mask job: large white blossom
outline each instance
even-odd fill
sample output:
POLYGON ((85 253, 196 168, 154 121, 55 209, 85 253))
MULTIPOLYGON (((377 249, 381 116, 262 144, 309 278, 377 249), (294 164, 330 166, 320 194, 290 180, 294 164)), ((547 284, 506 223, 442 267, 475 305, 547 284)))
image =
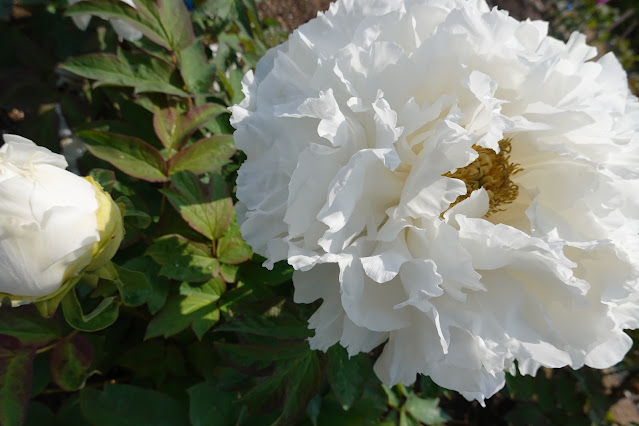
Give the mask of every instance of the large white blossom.
POLYGON ((504 386, 505 371, 535 374, 540 367, 609 367, 620 361, 633 343, 623 330, 639 328, 639 102, 628 90, 625 72, 612 53, 592 62, 597 50, 587 45, 583 34, 574 33, 566 43, 547 36, 547 22, 520 22, 478 0, 342 0, 293 33, 287 42, 269 51, 243 80, 245 100, 231 109, 236 143, 248 156, 237 177, 238 216, 243 235, 269 267, 283 259, 294 267, 295 301, 303 303, 324 300, 309 322, 315 333, 310 347, 324 350, 339 342, 352 355, 385 345, 374 369, 385 385, 414 382, 417 373, 428 375, 438 384, 482 402, 504 386))
POLYGON ((67 163, 64 157, 36 145, 30 140, 14 135, 4 135, 4 143, 0 148, 0 299, 7 295, 15 305, 51 298, 72 286, 83 271, 97 269, 110 260, 120 245, 124 232, 120 210, 109 195, 91 178, 83 178, 65 170, 67 163))

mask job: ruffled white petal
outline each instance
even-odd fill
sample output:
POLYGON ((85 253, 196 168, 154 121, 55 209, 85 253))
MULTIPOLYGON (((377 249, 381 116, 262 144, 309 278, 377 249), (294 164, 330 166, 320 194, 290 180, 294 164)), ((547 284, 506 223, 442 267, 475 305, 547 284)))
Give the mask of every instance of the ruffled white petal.
POLYGON ((628 90, 625 73, 612 53, 592 62, 597 51, 577 32, 565 43, 547 36, 548 23, 536 21, 519 22, 481 0, 341 0, 293 33, 287 42, 269 51, 243 80, 244 101, 231 108, 236 144, 248 155, 238 174, 238 218, 244 236, 256 252, 266 257, 265 267, 285 258, 295 269, 295 300, 302 303, 324 300, 308 323, 315 333, 310 346, 324 350, 339 342, 352 355, 385 345, 374 369, 384 384, 412 383, 418 373, 481 403, 504 386, 504 371, 535 375, 539 367, 607 367, 621 360, 632 342, 622 330, 639 326, 639 102, 628 90), (491 195, 485 187, 467 194, 466 182, 448 176, 478 159, 477 146, 498 151, 502 140, 511 141, 510 161, 523 170, 509 177, 519 190, 515 199, 491 212, 491 195))

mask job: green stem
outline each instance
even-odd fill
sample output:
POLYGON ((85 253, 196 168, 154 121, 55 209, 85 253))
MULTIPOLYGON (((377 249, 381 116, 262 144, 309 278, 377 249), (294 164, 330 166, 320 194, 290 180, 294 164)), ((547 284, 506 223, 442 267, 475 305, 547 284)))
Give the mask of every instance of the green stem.
POLYGON ((73 337, 79 332, 78 330, 74 330, 68 335, 56 342, 43 347, 36 350, 35 352, 36 354, 40 354, 48 351, 52 349, 56 346, 61 342, 70 340, 73 337))

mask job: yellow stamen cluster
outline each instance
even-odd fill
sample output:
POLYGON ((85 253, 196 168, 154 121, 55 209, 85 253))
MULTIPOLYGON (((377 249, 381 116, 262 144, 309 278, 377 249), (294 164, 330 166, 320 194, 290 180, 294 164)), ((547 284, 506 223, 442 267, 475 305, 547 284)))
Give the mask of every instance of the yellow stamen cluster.
POLYGON ((518 164, 510 162, 511 142, 510 138, 499 141, 500 151, 497 155, 494 150, 473 145, 473 149, 477 151, 479 155, 477 159, 465 167, 458 169, 453 173, 447 173, 443 176, 462 180, 466 185, 467 193, 458 197, 449 207, 452 207, 470 196, 473 191, 484 188, 489 195, 489 210, 486 216, 504 210, 500 205, 512 203, 518 196, 518 186, 511 180, 511 176, 523 170, 518 164))

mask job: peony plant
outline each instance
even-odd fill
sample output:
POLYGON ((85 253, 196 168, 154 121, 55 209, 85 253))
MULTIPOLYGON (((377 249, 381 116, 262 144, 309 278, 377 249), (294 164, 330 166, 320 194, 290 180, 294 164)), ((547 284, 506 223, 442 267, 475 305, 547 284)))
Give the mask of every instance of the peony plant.
MULTIPOLYGON (((636 100, 626 89, 624 72, 612 55, 587 59, 595 53, 578 34, 564 37, 563 28, 576 28, 579 13, 548 15, 553 33, 568 44, 548 37, 544 22, 519 22, 477 0, 343 0, 289 36, 267 15, 283 2, 139 0, 37 0, 2 9, 1 65, 0 130, 7 140, 0 148, 0 341, 0 423, 4 426, 78 425, 302 425, 535 424, 623 424, 630 421, 615 409, 635 392, 639 351, 627 349, 636 332, 637 204, 636 100), (65 159, 15 134, 66 154, 79 145, 74 168, 87 179, 67 173, 65 159), (96 15, 110 22, 78 30, 73 19, 96 15), (134 27, 140 38, 123 39, 113 22, 134 27)), ((608 21, 588 17, 590 40, 602 40, 608 21)), ((616 5, 600 8, 591 0, 584 8, 633 20, 616 5)), ((610 29, 612 39, 626 38, 631 25, 610 29)), ((297 18, 315 2, 300 3, 290 10, 297 18)), ((631 64, 625 50, 617 54, 628 71, 631 64)))
MULTIPOLYGON (((110 23, 117 35, 128 41, 135 41, 141 39, 143 34, 132 25, 129 23, 120 19, 109 19, 110 23)), ((84 31, 88 28, 92 15, 88 14, 83 14, 81 15, 77 15, 72 17, 74 23, 80 30, 84 31)), ((119 0, 123 3, 135 9, 137 5, 131 0, 119 0)), ((82 1, 84 0, 67 0, 69 5, 70 6, 82 1)), ((104 19, 108 19, 106 16, 98 14, 98 16, 104 19)))
POLYGON ((124 231, 120 209, 110 196, 91 177, 83 178, 65 170, 67 163, 64 157, 39 146, 27 139, 14 135, 4 135, 4 144, 0 149, 0 269, 0 296, 7 296, 14 305, 44 301, 64 294, 74 285, 85 271, 94 271, 102 267, 113 257, 123 238, 124 231))
POLYGON ((322 305, 309 320, 311 348, 325 351, 339 342, 351 356, 384 346, 373 368, 385 386, 414 383, 418 373, 481 404, 505 385, 505 372, 535 375, 540 367, 607 368, 621 361, 633 342, 623 330, 639 328, 639 125, 639 102, 629 91, 624 70, 612 52, 594 61, 597 51, 586 43, 586 36, 575 32, 566 43, 548 36, 545 21, 517 21, 501 10, 489 8, 483 0, 341 0, 293 33, 286 42, 269 51, 243 79, 244 101, 232 107, 235 144, 248 156, 238 172, 236 209, 243 236, 269 268, 283 259, 294 267, 295 302, 310 303, 322 298, 322 305))

